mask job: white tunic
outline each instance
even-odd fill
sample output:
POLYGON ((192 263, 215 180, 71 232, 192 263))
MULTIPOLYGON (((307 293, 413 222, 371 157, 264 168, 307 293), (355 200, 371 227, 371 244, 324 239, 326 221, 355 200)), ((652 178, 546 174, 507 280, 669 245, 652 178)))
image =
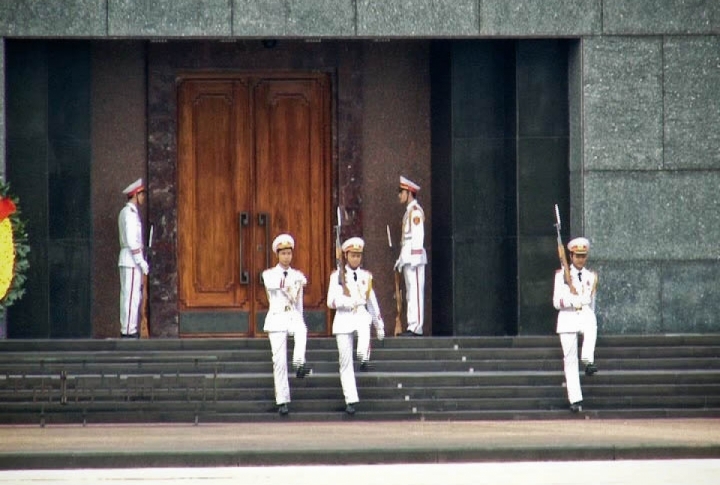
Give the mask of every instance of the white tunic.
POLYGON ((424 247, 424 224, 425 218, 424 211, 416 200, 412 200, 407 206, 402 223, 402 240, 401 242, 400 267, 408 264, 414 267, 427 264, 427 256, 424 247))
POLYGON ((137 207, 134 203, 128 202, 120 212, 118 218, 120 250, 118 261, 118 266, 123 267, 137 267, 142 270, 144 274, 148 274, 148 265, 144 257, 143 252, 142 223, 137 207))
POLYGON ((264 271, 262 276, 269 303, 269 307, 264 326, 264 332, 287 331, 292 334, 298 325, 304 326, 303 313, 303 290, 307 283, 305 275, 300 271, 293 268, 284 269, 279 264, 264 271))
POLYGON ((345 277, 350 296, 344 295, 343 288, 339 282, 337 269, 331 274, 327 299, 327 304, 329 308, 337 310, 333 322, 332 334, 343 334, 355 332, 362 326, 369 327, 372 323, 378 332, 384 333, 384 325, 375 293, 372 286, 373 282, 372 274, 368 271, 361 268, 354 270, 346 264, 345 269, 345 277))
POLYGON ((573 296, 570 289, 565 283, 562 271, 556 271, 553 296, 553 304, 558 313, 556 333, 571 333, 582 332, 586 324, 596 325, 595 302, 597 279, 597 274, 588 269, 582 269, 582 281, 578 277, 578 270, 572 265, 570 269, 572 283, 578 294, 573 296))

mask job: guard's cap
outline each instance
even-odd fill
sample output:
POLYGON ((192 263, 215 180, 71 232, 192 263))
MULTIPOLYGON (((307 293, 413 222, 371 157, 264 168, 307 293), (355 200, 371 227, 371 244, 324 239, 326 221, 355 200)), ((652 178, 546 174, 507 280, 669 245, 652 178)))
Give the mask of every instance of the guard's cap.
POLYGON ((400 181, 399 188, 402 190, 407 190, 413 193, 417 193, 420 189, 420 186, 403 176, 400 176, 400 181))
POLYGON ((294 249, 295 243, 293 237, 288 234, 280 234, 273 240, 272 245, 273 252, 277 253, 279 250, 286 249, 291 248, 289 249, 294 249))
POLYGON ((351 237, 344 242, 341 247, 343 252, 357 252, 362 253, 364 248, 364 244, 365 244, 363 239, 359 237, 351 237))
POLYGON ((123 194, 127 195, 130 198, 136 194, 140 192, 145 190, 145 187, 143 183, 143 179, 141 177, 129 185, 123 190, 123 194))
POLYGON ((589 240, 583 237, 577 237, 579 238, 572 239, 567 245, 568 250, 573 253, 578 254, 587 254, 589 250, 590 245, 589 240))

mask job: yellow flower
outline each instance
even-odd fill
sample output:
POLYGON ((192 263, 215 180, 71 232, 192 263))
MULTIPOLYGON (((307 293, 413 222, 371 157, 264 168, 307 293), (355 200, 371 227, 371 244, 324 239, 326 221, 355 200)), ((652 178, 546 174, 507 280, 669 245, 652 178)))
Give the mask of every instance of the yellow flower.
POLYGON ((7 216, 0 224, 0 301, 5 297, 12 282, 14 274, 15 251, 11 221, 7 216))

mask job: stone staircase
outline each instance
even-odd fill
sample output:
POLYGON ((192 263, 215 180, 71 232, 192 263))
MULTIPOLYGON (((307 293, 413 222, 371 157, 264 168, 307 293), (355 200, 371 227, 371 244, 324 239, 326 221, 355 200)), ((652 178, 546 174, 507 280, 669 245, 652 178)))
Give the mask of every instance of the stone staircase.
POLYGON ((290 378, 292 399, 290 416, 282 417, 275 412, 270 351, 268 339, 124 340, 0 340, 0 424, 25 424, 165 422, 194 423, 206 422, 378 420, 454 420, 720 417, 720 334, 700 335, 606 336, 598 339, 596 358, 600 372, 592 377, 581 376, 586 408, 579 416, 569 413, 563 384, 562 357, 557 337, 467 337, 388 338, 383 342, 373 341, 374 372, 355 374, 361 401, 356 416, 346 416, 339 379, 335 341, 331 338, 313 338, 308 341, 307 359, 314 373, 304 379, 290 378))

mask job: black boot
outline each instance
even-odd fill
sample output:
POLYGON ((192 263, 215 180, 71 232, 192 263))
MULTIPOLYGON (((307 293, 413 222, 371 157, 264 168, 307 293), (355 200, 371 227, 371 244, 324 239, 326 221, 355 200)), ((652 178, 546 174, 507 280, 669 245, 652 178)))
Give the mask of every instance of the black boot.
POLYGON ((305 365, 301 365, 297 367, 296 373, 296 377, 299 378, 303 378, 308 375, 311 374, 312 369, 309 367, 305 365))

